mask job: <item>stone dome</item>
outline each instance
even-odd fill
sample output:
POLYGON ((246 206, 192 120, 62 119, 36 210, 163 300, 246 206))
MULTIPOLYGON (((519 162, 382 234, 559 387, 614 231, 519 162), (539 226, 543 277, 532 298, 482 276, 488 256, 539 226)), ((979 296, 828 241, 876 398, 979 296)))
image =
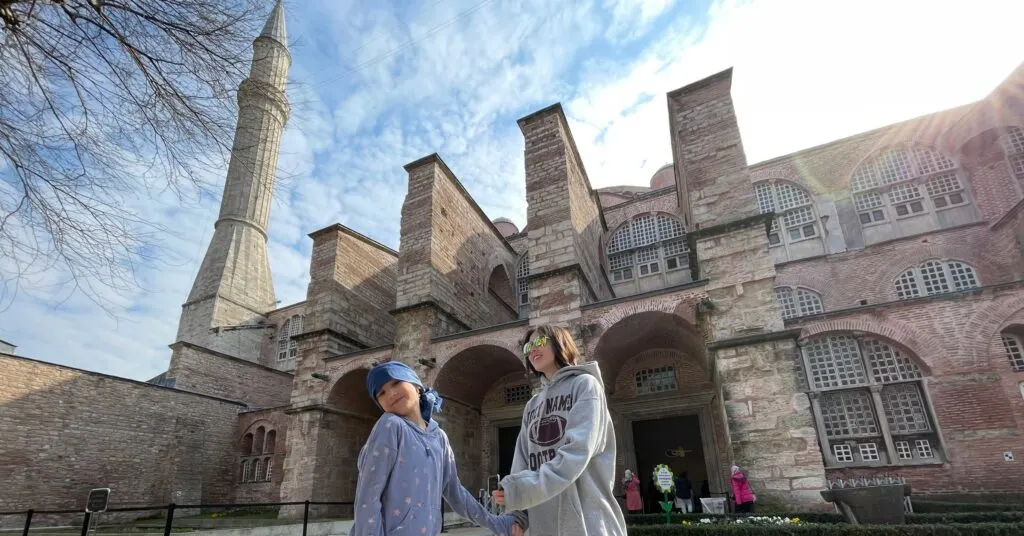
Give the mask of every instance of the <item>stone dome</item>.
POLYGON ((509 219, 504 217, 499 217, 492 222, 504 238, 518 233, 519 231, 518 227, 509 219))
POLYGON ((650 181, 650 186, 651 190, 656 190, 669 187, 675 185, 675 179, 673 165, 671 164, 666 164, 655 172, 650 181))

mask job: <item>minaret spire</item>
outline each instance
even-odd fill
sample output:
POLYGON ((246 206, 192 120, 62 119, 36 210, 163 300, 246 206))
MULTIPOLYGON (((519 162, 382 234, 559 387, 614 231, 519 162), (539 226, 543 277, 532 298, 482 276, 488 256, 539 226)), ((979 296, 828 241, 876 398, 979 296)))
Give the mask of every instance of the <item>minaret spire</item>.
POLYGON ((261 334, 259 330, 234 331, 229 335, 211 334, 211 328, 257 323, 264 319, 264 315, 277 307, 267 251, 267 231, 282 132, 290 113, 290 108, 284 91, 291 59, 288 49, 283 3, 277 0, 260 34, 253 42, 253 56, 249 76, 240 84, 237 97, 239 113, 219 216, 211 241, 182 313, 177 339, 234 356, 252 360, 258 359, 261 334))

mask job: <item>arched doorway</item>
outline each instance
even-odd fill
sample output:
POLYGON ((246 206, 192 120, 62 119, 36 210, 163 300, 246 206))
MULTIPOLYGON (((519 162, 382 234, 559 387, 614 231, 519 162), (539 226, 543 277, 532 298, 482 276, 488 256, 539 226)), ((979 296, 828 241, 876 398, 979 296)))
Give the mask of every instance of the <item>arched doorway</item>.
POLYGON ((599 364, 609 393, 609 408, 615 420, 619 448, 619 473, 629 468, 641 476, 647 504, 658 509, 655 494, 651 488, 653 467, 659 464, 669 465, 676 474, 686 473, 697 494, 705 485, 709 493, 716 494, 725 491, 724 468, 728 468, 727 444, 727 431, 722 403, 717 391, 706 348, 694 326, 678 315, 655 311, 637 313, 621 319, 602 333, 595 347, 595 357, 599 364))
POLYGON ((483 344, 461 350, 444 363, 435 381, 435 387, 447 401, 438 419, 448 436, 455 454, 462 483, 476 495, 480 489, 487 488, 487 477, 509 467, 524 405, 529 398, 532 387, 527 378, 524 363, 512 351, 500 346, 483 344))
POLYGON ((324 473, 322 496, 324 502, 354 502, 358 473, 357 461, 360 451, 374 425, 382 413, 369 396, 366 389, 367 368, 359 368, 347 372, 336 382, 327 397, 320 433, 325 433, 327 437, 318 442, 318 466, 323 468, 324 473))

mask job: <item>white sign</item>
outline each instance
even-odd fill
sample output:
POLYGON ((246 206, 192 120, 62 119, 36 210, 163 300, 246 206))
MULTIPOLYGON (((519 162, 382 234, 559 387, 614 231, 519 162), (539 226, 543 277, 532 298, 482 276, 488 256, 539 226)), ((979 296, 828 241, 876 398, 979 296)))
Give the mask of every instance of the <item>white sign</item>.
POLYGON ((662 493, 670 493, 674 486, 673 474, 670 468, 665 465, 660 465, 655 468, 655 475, 656 485, 662 493))

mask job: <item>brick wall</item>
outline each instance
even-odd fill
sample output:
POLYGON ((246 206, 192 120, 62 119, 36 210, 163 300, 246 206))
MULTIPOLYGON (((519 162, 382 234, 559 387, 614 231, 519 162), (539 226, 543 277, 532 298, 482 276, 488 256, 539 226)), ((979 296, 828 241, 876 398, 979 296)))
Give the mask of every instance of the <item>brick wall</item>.
MULTIPOLYGON (((409 189, 402 215, 402 251, 400 255, 397 306, 404 307, 432 300, 450 316, 466 326, 461 329, 490 326, 515 319, 516 312, 488 291, 489 278, 496 265, 516 266, 516 254, 479 208, 441 159, 435 154, 405 166, 409 176, 409 189)), ((443 334, 451 331, 452 325, 444 324, 434 333, 443 334)))
POLYGON ((459 402, 448 400, 436 419, 448 437, 454 453, 460 481, 475 497, 478 489, 483 485, 485 477, 481 473, 481 453, 486 439, 482 436, 481 417, 479 409, 469 407, 459 402))
POLYGON ((0 497, 0 510, 83 507, 89 490, 96 487, 112 487, 112 505, 138 505, 198 502, 214 503, 233 500, 235 458, 234 429, 240 404, 100 374, 0 354, 0 370, 4 371, 0 394, 0 477, 9 491, 0 497))
MULTIPOLYGON (((531 274, 543 274, 557 270, 578 266, 578 275, 558 292, 563 295, 574 294, 574 301, 581 304, 608 299, 613 295, 601 265, 601 239, 606 229, 600 215, 598 200, 591 189, 560 105, 554 105, 518 120, 525 140, 526 189, 528 206, 528 249, 530 257, 531 274)), ((531 317, 536 323, 551 315, 533 301, 535 278, 531 278, 531 317)), ((549 286, 556 282, 544 283, 549 286)))
POLYGON ((858 306, 862 299, 870 305, 896 300, 895 280, 906 270, 931 258, 937 258, 964 261, 974 266, 981 285, 991 285, 1024 278, 1024 258, 1012 235, 1011 228, 1005 228, 993 233, 984 223, 881 244, 857 251, 783 264, 777 267, 776 284, 780 286, 802 286, 819 292, 826 312, 858 306))
POLYGON ((286 405, 289 401, 292 388, 293 375, 247 361, 220 354, 213 353, 187 343, 176 343, 173 347, 171 362, 167 374, 168 378, 173 378, 177 389, 240 401, 252 407, 265 408, 286 405))
POLYGON ((263 330, 241 330, 217 333, 212 333, 210 328, 256 324, 267 321, 264 316, 253 310, 224 299, 210 297, 183 305, 176 340, 186 342, 218 352, 255 362, 259 359, 262 346, 263 330))
MULTIPOLYGON (((1020 462, 1003 462, 1002 453, 1020 451, 1020 435, 1024 425, 1024 402, 1017 387, 1021 374, 1013 371, 997 339, 999 328, 1024 313, 1024 289, 1019 284, 970 294, 893 304, 845 314, 826 315, 817 320, 791 321, 786 324, 803 327, 802 338, 854 332, 859 332, 896 344, 922 364, 928 376, 926 386, 931 397, 933 414, 942 432, 948 463, 943 466, 919 467, 901 467, 897 470, 906 476, 917 493, 991 492, 1024 491, 1024 465, 1020 462)), ((872 473, 865 469, 828 470, 830 476, 872 473)))
POLYGON ((284 473, 283 469, 286 452, 287 438, 287 428, 290 418, 281 408, 245 412, 239 415, 235 433, 235 502, 241 503, 280 502, 280 488, 284 473), (244 460, 251 464, 256 460, 260 460, 262 478, 258 474, 255 482, 242 481, 241 465, 244 460), (251 445, 244 439, 249 433, 254 436, 251 448, 245 449, 251 445), (268 459, 271 465, 269 481, 265 480, 268 459), (259 429, 263 429, 263 441, 260 445, 259 429))
POLYGON ((755 215, 757 207, 749 180, 746 160, 730 93, 732 73, 730 69, 668 94, 671 137, 681 199, 688 195, 689 203, 679 203, 692 218, 685 218, 698 229, 755 215))
POLYGON ((664 212, 672 214, 682 219, 679 209, 677 196, 675 188, 658 190, 649 197, 645 197, 639 200, 618 205, 613 208, 605 208, 604 213, 608 227, 608 232, 602 243, 606 246, 611 236, 620 225, 634 216, 641 214, 653 212, 664 212))

